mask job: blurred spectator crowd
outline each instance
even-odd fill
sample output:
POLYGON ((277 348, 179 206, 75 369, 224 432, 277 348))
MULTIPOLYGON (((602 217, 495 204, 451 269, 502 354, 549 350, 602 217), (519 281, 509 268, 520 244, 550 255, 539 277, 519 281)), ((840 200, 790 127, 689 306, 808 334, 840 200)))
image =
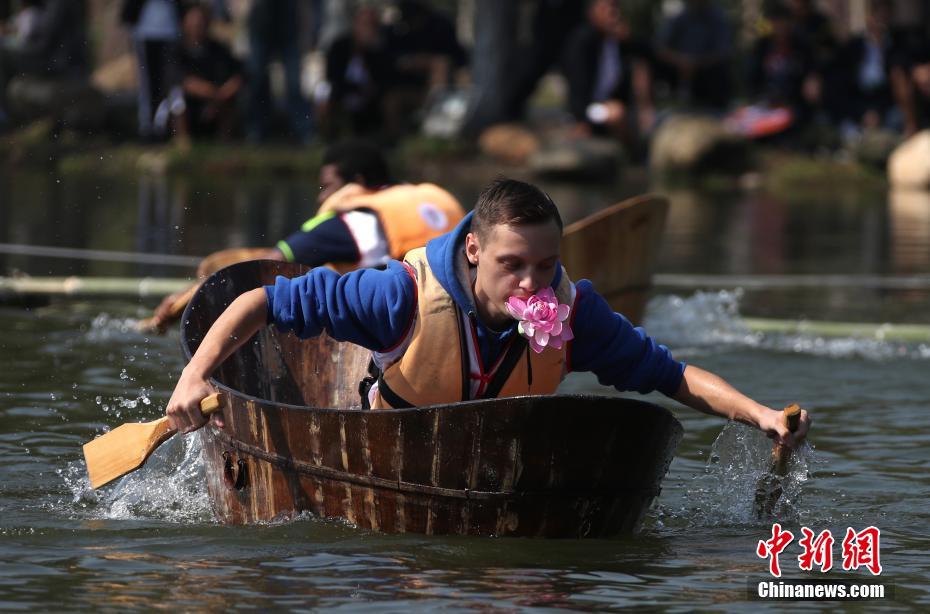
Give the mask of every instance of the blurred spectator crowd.
MULTIPOLYGON (((702 112, 721 118, 729 128, 751 138, 789 138, 812 126, 828 127, 847 139, 876 128, 907 136, 930 125, 930 0, 749 0, 745 1, 682 0, 659 2, 631 0, 368 0, 119 0, 119 20, 129 37, 136 73, 138 136, 145 141, 240 138, 252 142, 285 137, 300 143, 361 135, 389 143, 421 128, 446 136, 474 136, 495 123, 527 121, 529 102, 547 75, 560 75, 558 120, 575 136, 606 135, 628 144, 642 143, 669 111, 702 112), (859 28, 849 28, 859 6, 859 28)), ((46 80, 87 79, 93 70, 88 40, 91 0, 0 0, 0 130, 11 125, 9 84, 17 78, 46 80)))

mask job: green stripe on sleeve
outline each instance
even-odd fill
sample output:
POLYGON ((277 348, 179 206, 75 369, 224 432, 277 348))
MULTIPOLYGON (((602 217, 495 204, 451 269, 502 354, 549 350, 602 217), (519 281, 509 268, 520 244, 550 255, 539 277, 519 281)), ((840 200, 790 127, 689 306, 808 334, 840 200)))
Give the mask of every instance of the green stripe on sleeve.
POLYGON ((284 255, 287 261, 294 263, 295 259, 293 252, 289 245, 283 240, 279 240, 276 246, 284 255))
POLYGON ((331 211, 329 212, 323 213, 313 217, 304 223, 301 227, 301 232, 310 232, 318 225, 336 216, 336 212, 331 211))

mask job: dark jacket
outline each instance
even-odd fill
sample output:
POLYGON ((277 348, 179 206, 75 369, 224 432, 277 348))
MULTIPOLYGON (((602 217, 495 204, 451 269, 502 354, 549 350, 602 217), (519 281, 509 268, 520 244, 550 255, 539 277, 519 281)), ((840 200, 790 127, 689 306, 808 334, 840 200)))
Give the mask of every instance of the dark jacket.
POLYGON ((795 107, 803 105, 802 90, 804 79, 814 71, 814 61, 812 51, 799 38, 795 39, 786 55, 780 55, 775 48, 773 37, 767 36, 757 40, 752 49, 749 81, 752 95, 773 104, 785 104, 795 107))
POLYGON ((86 0, 47 0, 44 6, 41 19, 35 35, 29 43, 20 53, 24 66, 30 66, 48 76, 57 75, 84 76, 89 66, 87 50, 86 21, 86 0))
MULTIPOLYGON (((133 26, 137 23, 143 8, 147 0, 123 0, 120 15, 120 21, 128 26, 133 26)), ((179 15, 183 14, 184 5, 181 0, 174 0, 179 15)))
MULTIPOLYGON (((601 102, 593 100, 604 38, 603 34, 589 24, 583 24, 574 30, 567 41, 562 60, 563 70, 569 85, 569 110, 577 121, 586 121, 586 108, 593 102, 601 102)), ((609 99, 618 100, 626 104, 632 103, 632 65, 635 58, 648 60, 649 54, 645 45, 630 41, 619 42, 620 79, 609 95, 609 99)))
POLYGON ((832 105, 838 109, 841 118, 858 122, 867 111, 875 111, 883 115, 894 106, 891 84, 891 69, 899 60, 900 51, 894 36, 890 33, 884 40, 882 46, 882 56, 884 81, 870 88, 864 87, 860 80, 860 69, 866 58, 867 43, 865 37, 861 35, 852 38, 841 49, 836 59, 836 67, 831 77, 835 82, 828 92, 834 91, 832 105))

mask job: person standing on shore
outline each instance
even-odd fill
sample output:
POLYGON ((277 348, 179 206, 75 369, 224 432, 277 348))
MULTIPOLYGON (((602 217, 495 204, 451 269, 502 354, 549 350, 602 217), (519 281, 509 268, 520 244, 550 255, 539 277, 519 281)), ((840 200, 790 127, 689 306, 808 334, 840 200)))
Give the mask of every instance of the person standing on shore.
POLYGON ((167 108, 170 91, 175 82, 176 76, 177 45, 180 38, 180 19, 182 11, 180 0, 124 0, 121 13, 121 21, 131 28, 132 41, 137 59, 138 89, 138 135, 144 142, 165 138, 171 111, 167 108))

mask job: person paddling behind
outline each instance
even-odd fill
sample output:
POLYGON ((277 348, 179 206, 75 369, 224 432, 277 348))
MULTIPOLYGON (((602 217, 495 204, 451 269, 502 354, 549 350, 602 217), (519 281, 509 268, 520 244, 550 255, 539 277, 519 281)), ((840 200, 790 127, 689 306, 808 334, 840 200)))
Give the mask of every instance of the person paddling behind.
POLYGON ((447 191, 433 184, 393 184, 386 159, 376 146, 365 141, 345 141, 330 148, 325 155, 319 174, 320 192, 318 199, 320 207, 316 215, 272 248, 246 248, 221 251, 205 258, 197 270, 198 284, 166 297, 156 309, 152 318, 141 323, 139 327, 163 332, 167 326, 178 319, 201 281, 220 268, 245 260, 262 259, 296 262, 313 267, 327 265, 341 272, 384 264, 391 258, 401 258, 412 248, 425 245, 428 240, 449 231, 464 217, 465 213, 458 201, 447 191))
MULTIPOLYGON (((199 401, 215 391, 207 379, 227 356, 269 323, 307 339, 325 332, 336 340, 352 342, 369 349, 379 373, 361 401, 374 409, 456 402, 461 400, 531 394, 552 394, 568 372, 592 371, 603 385, 646 393, 657 390, 692 408, 757 427, 781 444, 794 447, 805 438, 811 423, 807 412, 802 412, 799 429, 792 434, 783 423, 781 412, 757 403, 713 373, 674 360, 669 351, 610 308, 588 280, 571 281, 558 258, 563 224, 556 206, 544 192, 527 183, 501 178, 484 189, 474 210, 452 231, 407 254, 403 262, 391 260, 384 270, 364 269, 342 275, 319 267, 296 279, 277 278, 275 284, 246 292, 237 298, 213 325, 179 379, 165 412, 174 427, 189 433, 208 422, 199 409, 199 401)), ((216 426, 223 427, 221 414, 212 414, 216 426)))

